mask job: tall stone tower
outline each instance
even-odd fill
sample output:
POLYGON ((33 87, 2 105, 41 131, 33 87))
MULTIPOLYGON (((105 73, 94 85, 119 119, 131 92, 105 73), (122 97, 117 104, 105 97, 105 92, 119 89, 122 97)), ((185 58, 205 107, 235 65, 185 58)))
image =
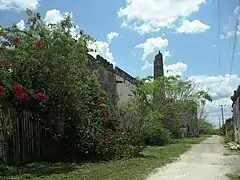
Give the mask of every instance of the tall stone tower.
MULTIPOLYGON (((154 76, 154 80, 155 80, 160 77, 163 77, 164 76, 163 61, 163 57, 161 52, 159 51, 157 55, 155 56, 154 63, 154 70, 153 68, 154 76)), ((153 94, 153 103, 154 103, 156 108, 157 108, 159 103, 165 99, 164 86, 164 82, 160 85, 159 89, 156 90, 153 94)))
POLYGON ((162 76, 164 76, 163 61, 163 57, 161 52, 159 51, 157 55, 155 56, 154 63, 154 70, 153 68, 154 74, 154 79, 156 79, 162 76))

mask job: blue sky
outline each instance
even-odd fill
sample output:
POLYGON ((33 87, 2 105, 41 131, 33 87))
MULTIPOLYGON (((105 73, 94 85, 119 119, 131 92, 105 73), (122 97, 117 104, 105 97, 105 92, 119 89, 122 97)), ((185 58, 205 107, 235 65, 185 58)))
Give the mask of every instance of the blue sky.
POLYGON ((73 16, 73 21, 88 34, 92 36, 97 40, 94 46, 99 54, 134 76, 138 76, 143 77, 152 74, 152 66, 153 58, 159 49, 164 55, 165 70, 170 70, 168 74, 178 74, 187 77, 193 78, 200 88, 209 89, 209 91, 214 98, 214 102, 206 105, 210 121, 216 123, 218 115, 220 111, 218 105, 223 104, 227 105, 224 112, 226 116, 231 116, 230 108, 231 102, 229 98, 233 91, 240 83, 238 68, 240 64, 238 53, 240 54, 239 43, 239 39, 237 39, 235 56, 233 65, 231 78, 229 78, 230 68, 234 37, 238 32, 234 33, 237 18, 240 14, 237 4, 237 0, 228 1, 220 0, 220 16, 218 16, 217 0, 140 0, 60 0, 8 0, 8 2, 0 0, 0 23, 5 26, 16 23, 23 28, 26 17, 24 9, 30 8, 40 12, 47 22, 60 20, 65 12, 71 12, 73 16), (219 48, 220 50, 220 67, 218 63, 219 48), (219 25, 220 29, 221 39, 218 33, 219 25))

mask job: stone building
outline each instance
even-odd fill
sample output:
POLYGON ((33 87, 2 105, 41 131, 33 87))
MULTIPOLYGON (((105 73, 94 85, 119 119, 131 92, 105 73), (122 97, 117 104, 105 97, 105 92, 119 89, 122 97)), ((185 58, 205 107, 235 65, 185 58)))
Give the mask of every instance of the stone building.
MULTIPOLYGON (((100 82, 105 90, 108 94, 113 104, 119 106, 124 103, 128 102, 133 95, 132 91, 136 89, 138 80, 120 68, 119 67, 115 67, 105 59, 99 55, 95 58, 88 54, 88 67, 93 74, 96 69, 99 74, 100 82)), ((186 109, 186 122, 184 126, 187 127, 192 136, 197 136, 199 133, 199 128, 197 120, 197 110, 186 109)), ((155 56, 154 63, 154 67, 153 72, 155 80, 160 77, 164 76, 163 61, 163 57, 161 51, 155 56)), ((166 97, 164 91, 164 82, 160 87, 163 91, 153 94, 153 103, 162 103, 166 97)))
POLYGON ((98 55, 97 55, 96 59, 92 56, 88 54, 88 65, 91 72, 93 72, 96 70, 98 70, 101 85, 102 85, 104 89, 108 94, 109 97, 113 104, 119 106, 124 103, 128 102, 129 100, 133 95, 133 90, 135 90, 136 89, 137 79, 133 77, 129 74, 117 66, 114 68, 112 64, 102 57, 98 55))
POLYGON ((234 132, 234 141, 238 143, 240 143, 240 98, 238 97, 237 96, 236 91, 234 91, 234 95, 231 98, 233 102, 232 105, 232 116, 233 120, 234 132))

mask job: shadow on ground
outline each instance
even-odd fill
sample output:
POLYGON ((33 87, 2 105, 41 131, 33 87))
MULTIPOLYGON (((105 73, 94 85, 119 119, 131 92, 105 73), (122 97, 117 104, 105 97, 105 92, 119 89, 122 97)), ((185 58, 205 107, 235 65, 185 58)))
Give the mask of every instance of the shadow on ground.
POLYGON ((47 176, 47 175, 56 174, 66 173, 74 171, 76 168, 74 164, 58 163, 54 164, 46 163, 34 163, 23 166, 13 167, 0 167, 0 180, 2 176, 3 177, 9 177, 19 175, 28 175, 32 177, 47 176))

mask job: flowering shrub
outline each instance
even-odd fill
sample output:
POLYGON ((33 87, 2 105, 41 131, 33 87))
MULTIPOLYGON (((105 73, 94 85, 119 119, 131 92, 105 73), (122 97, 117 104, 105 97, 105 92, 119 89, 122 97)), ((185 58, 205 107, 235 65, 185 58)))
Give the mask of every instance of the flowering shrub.
POLYGON ((50 25, 44 24, 39 14, 28 10, 27 12, 29 17, 28 26, 23 30, 18 29, 15 25, 9 28, 1 28, 0 34, 5 41, 1 41, 0 56, 0 94, 0 99, 9 102, 17 107, 25 108, 29 108, 40 113, 40 117, 48 126, 47 128, 52 135, 55 143, 50 143, 49 149, 58 153, 59 157, 66 157, 72 159, 109 159, 122 154, 126 150, 119 126, 119 119, 118 114, 115 109, 109 105, 106 94, 102 89, 96 75, 89 73, 87 65, 87 60, 86 56, 88 51, 87 43, 93 39, 81 31, 76 37, 71 36, 71 29, 75 26, 71 21, 70 15, 68 15, 59 23, 50 25), (60 122, 64 122, 64 130, 59 132, 57 127, 60 122))

